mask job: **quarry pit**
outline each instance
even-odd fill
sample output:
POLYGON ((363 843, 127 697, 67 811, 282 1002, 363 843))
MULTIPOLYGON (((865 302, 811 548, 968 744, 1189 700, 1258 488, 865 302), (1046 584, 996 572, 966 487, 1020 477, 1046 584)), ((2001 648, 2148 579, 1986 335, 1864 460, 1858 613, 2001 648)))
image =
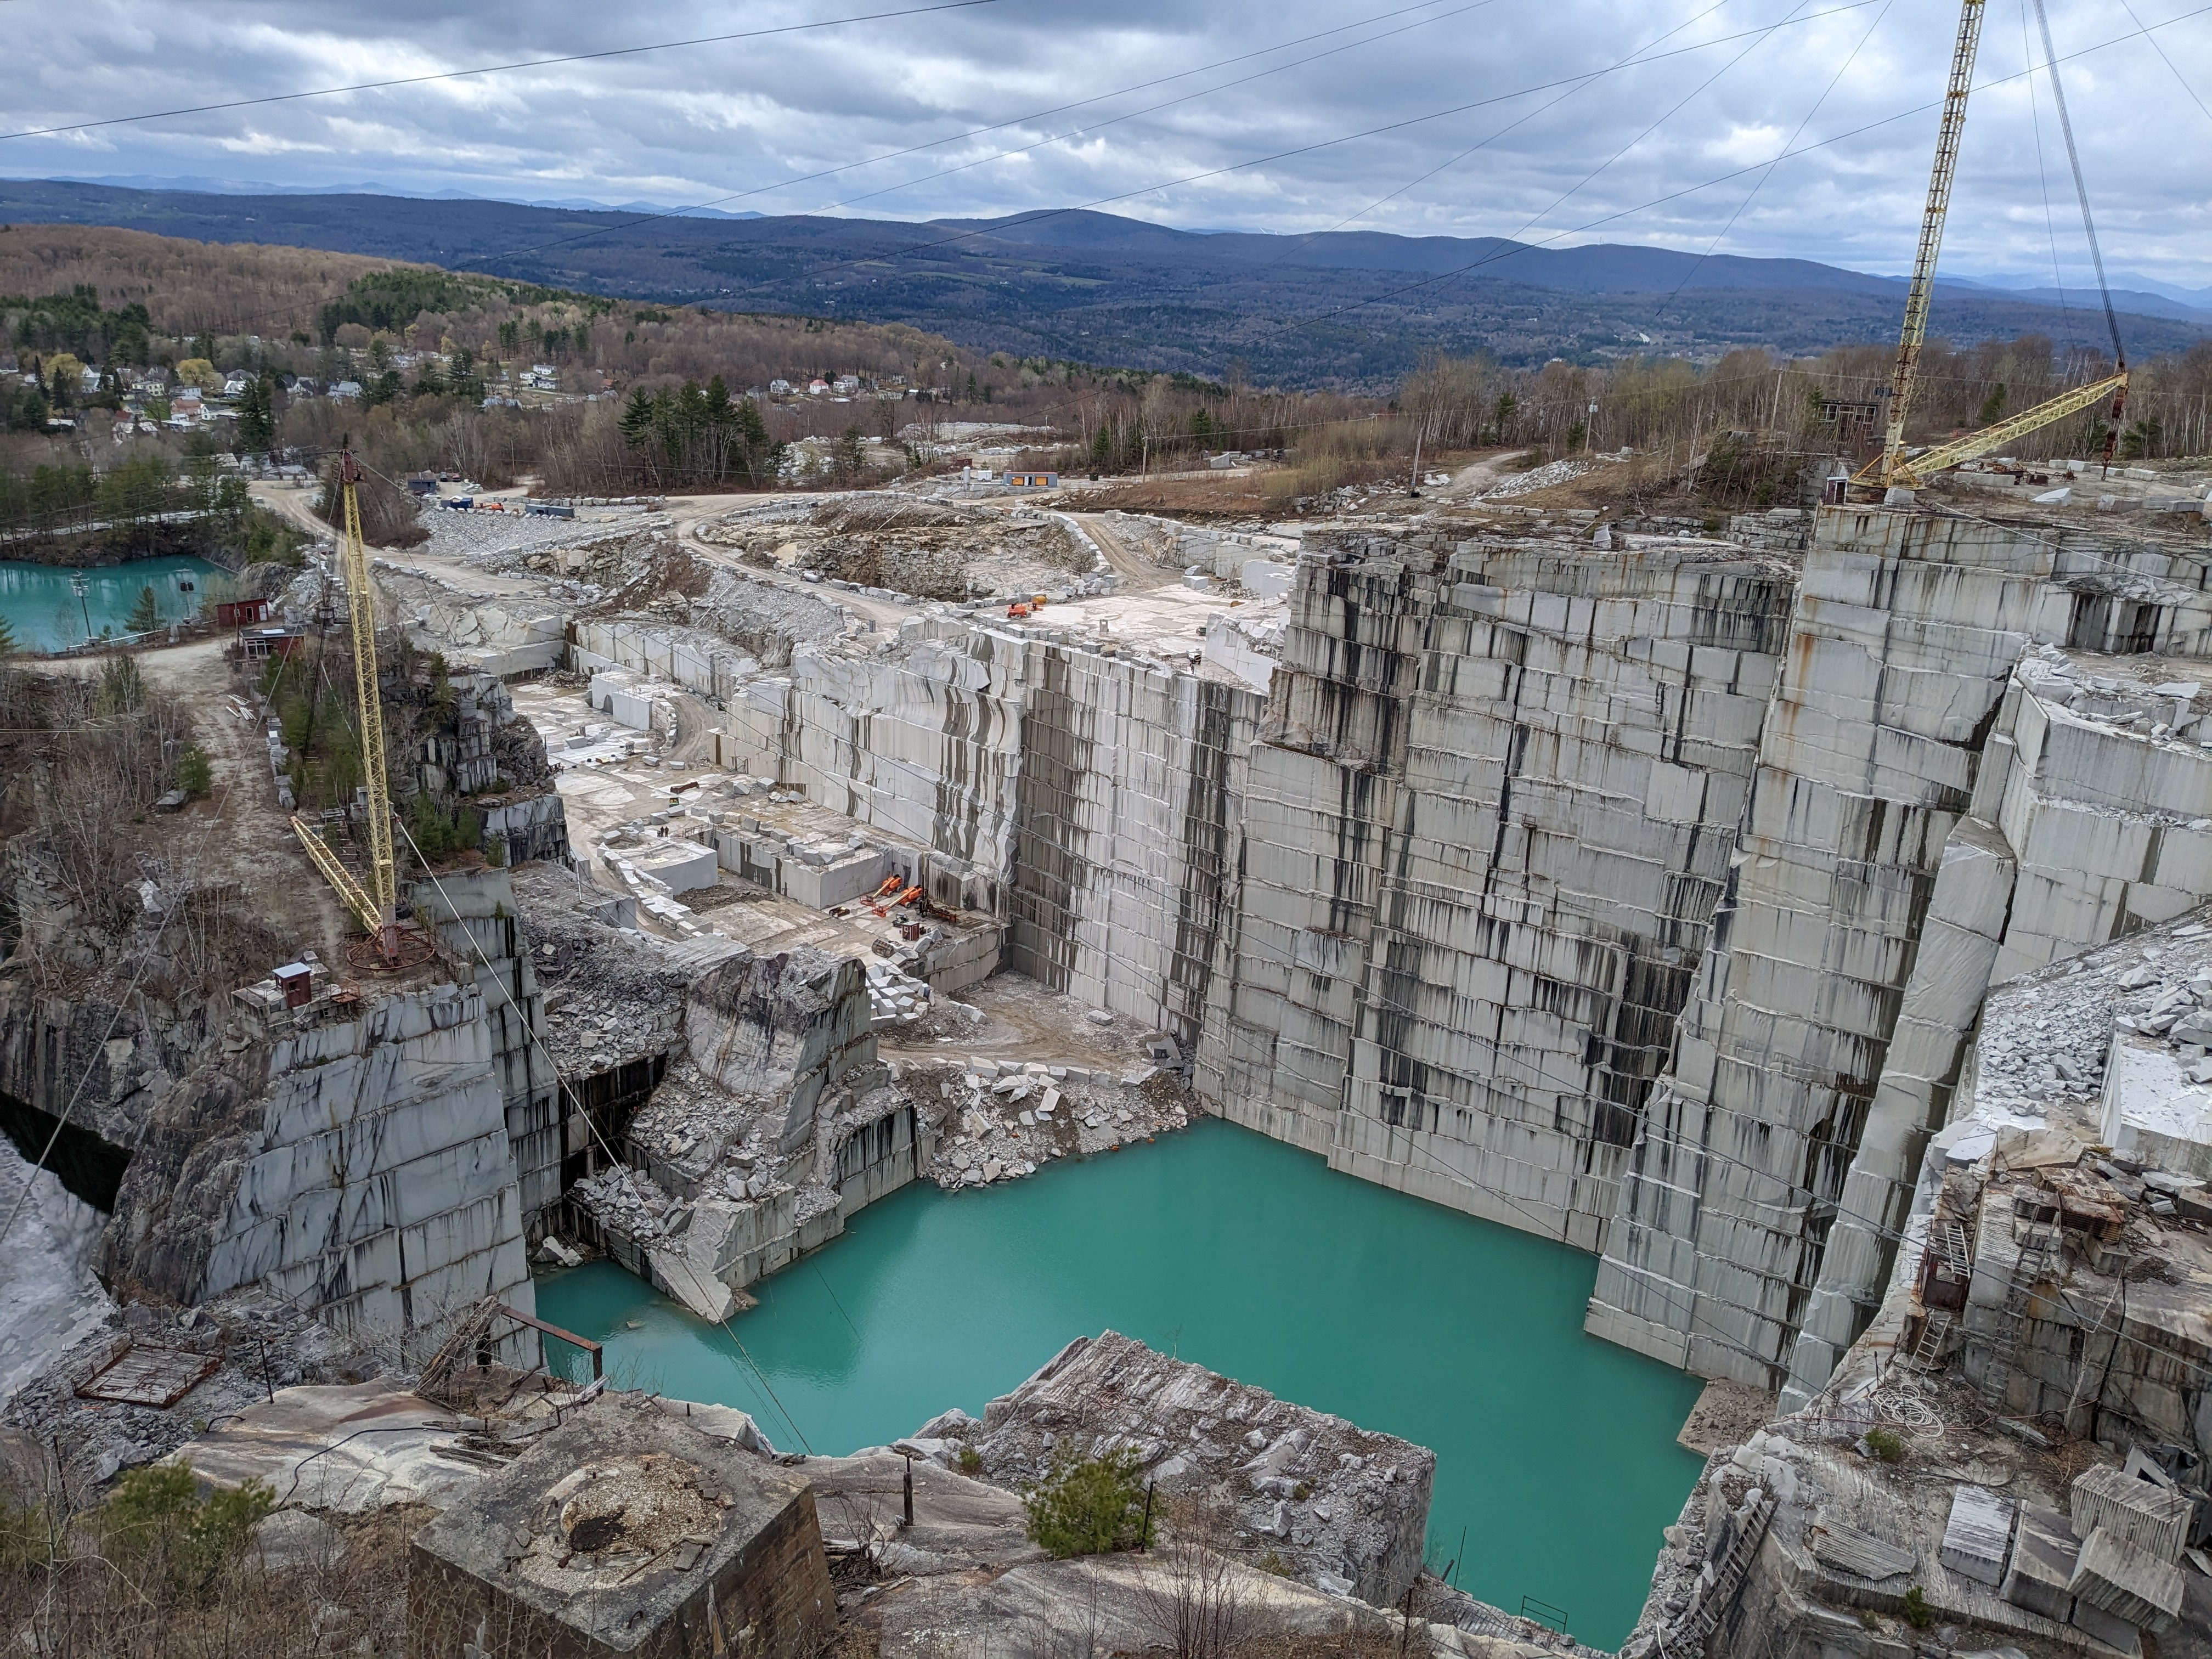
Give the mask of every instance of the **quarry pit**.
MULTIPOLYGON (((1482 501, 1280 535, 1028 507, 690 502, 476 550, 430 545, 378 568, 387 624, 440 661, 406 765, 431 799, 475 803, 483 855, 446 864, 410 896, 440 954, 404 983, 349 974, 343 929, 301 865, 260 963, 216 995, 172 974, 151 1000, 100 977, 117 958, 24 857, 0 1002, 0 1090, 18 1147, 69 1118, 83 1140, 36 1208, 64 1254, 179 1312, 107 1311, 79 1277, 44 1287, 10 1348, 67 1353, 10 1401, 15 1432, 54 1437, 79 1479, 167 1454, 249 1383, 239 1332, 277 1339, 291 1389, 419 1377, 453 1355, 544 1378, 537 1273, 628 1273, 734 1340, 880 1223, 870 1206, 998 1203, 1170 1152, 1160 1138, 1256 1132, 1348 1176, 1545 1240, 1583 1267, 1582 1331, 1734 1395, 1766 1433, 1721 1441, 1675 1524, 1618 1547, 1659 1560, 1649 1603, 1588 1626, 1607 1644, 1678 1652, 1740 1619, 1806 1652, 1894 1647, 1906 1574, 1956 1622, 2043 1659, 2189 1625, 2198 1581, 2111 1559, 2072 1471, 1975 1444, 1943 1462, 1942 1495, 2013 1481, 2052 1551, 2075 1505, 2063 1594, 1978 1578, 1948 1523, 1851 1449, 1892 1421, 1935 1458, 1971 1394, 2098 1462, 2141 1449, 2167 1490, 2194 1492, 2203 1391, 2191 1278, 2212 1132, 2195 941, 2212 884, 2212 614, 2201 489, 2189 477, 2093 515, 1963 485, 1909 505, 1745 515, 1717 532, 1482 501), (78 1408, 121 1343, 217 1359, 176 1403, 78 1408), (2087 975, 2116 989, 2063 1044, 2016 1011, 2035 986, 2087 975), (2174 1295, 2171 1317, 2121 1312, 2131 1249, 2174 1295), (2145 1365, 2084 1361, 2117 1321, 2145 1365), (300 964, 304 1001, 261 975, 300 964)), ((281 742, 242 690, 208 705, 234 834, 195 807, 143 914, 223 890, 283 849, 281 742)), ((1457 1605, 1427 1625, 1435 1651, 1547 1638, 1457 1605)), ((1361 1602, 1376 1588, 1317 1559, 1293 1570, 1304 1591, 1361 1602)), ((757 1524, 811 1562, 788 1493, 757 1524)))

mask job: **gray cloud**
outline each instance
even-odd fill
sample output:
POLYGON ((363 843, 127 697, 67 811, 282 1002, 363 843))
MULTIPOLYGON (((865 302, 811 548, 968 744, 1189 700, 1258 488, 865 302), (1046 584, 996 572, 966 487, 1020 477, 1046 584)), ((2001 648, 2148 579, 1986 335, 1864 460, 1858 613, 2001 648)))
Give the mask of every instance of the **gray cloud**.
MULTIPOLYGON (((1291 0, 1079 7, 1059 0, 1006 0, 969 10, 0 143, 0 173, 21 176, 215 178, 294 186, 375 183, 415 194, 448 190, 522 200, 586 198, 911 219, 988 215, 1112 199, 1112 210, 1182 227, 1298 232, 1336 228, 1643 242, 1903 270, 1913 248, 1941 92, 1957 13, 1946 0, 1678 0, 1657 8, 1614 0, 1376 0, 1361 10, 1291 0), (967 131, 1176 75, 1183 77, 955 143, 967 131), (918 143, 937 147, 802 184, 792 180, 918 143), (1802 126, 1809 151, 1761 173, 1802 126), (1584 85, 1503 96, 1578 75, 1584 85)), ((393 0, 368 12, 234 0, 93 0, 0 9, 18 129, 878 9, 885 0, 638 7, 393 0)), ((2075 58, 2063 69, 2110 265, 2190 286, 2212 285, 2211 118, 2180 82, 2212 87, 2212 13, 2160 32, 2172 69, 2140 38, 2075 58)), ((1975 96, 1945 251, 1946 270, 2051 276, 2052 231, 2069 287, 2088 270, 2047 85, 2014 78, 1975 96)), ((2028 60, 2027 0, 1992 0, 1981 46, 1982 82, 2019 74, 2028 60)), ((2125 9, 2058 0, 2051 21, 2063 54, 2130 31, 2125 9)), ((2184 15, 2203 0, 2129 0, 2146 24, 2184 15)))

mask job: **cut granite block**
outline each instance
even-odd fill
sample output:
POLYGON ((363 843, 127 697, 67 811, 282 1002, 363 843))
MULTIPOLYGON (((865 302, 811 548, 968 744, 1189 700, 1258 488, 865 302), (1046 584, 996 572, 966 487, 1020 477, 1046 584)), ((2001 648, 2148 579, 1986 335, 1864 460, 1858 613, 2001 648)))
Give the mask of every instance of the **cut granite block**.
POLYGON ((1962 1485, 1956 1488, 1938 1555, 1943 1565, 1965 1577, 1996 1589, 2002 1583, 2011 1544, 2015 1504, 1978 1486, 1962 1485))
POLYGON ((2069 1587, 2080 1550, 2066 1516, 2055 1510, 2029 1504, 2021 1510, 2010 1565, 1999 1590, 2004 1600, 2061 1623, 2069 1620, 2074 1610, 2074 1598, 2069 1587))
POLYGON ((2124 1542, 2115 1532, 2098 1527, 2084 1540, 2069 1587, 2078 1601, 2153 1632, 2166 1630, 2175 1623, 2185 1595, 2181 1569, 2124 1542))

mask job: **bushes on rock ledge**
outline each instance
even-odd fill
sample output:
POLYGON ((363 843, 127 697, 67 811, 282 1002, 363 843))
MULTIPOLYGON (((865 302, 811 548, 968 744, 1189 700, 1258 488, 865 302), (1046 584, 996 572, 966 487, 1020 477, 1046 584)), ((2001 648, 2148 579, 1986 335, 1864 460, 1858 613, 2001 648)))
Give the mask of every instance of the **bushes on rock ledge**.
POLYGON ((1050 1472, 1024 1494, 1028 1537, 1055 1557, 1064 1558, 1141 1547, 1152 1540, 1152 1528, 1139 1461, 1134 1448, 1123 1448, 1094 1458, 1078 1457, 1065 1443, 1056 1450, 1050 1472))

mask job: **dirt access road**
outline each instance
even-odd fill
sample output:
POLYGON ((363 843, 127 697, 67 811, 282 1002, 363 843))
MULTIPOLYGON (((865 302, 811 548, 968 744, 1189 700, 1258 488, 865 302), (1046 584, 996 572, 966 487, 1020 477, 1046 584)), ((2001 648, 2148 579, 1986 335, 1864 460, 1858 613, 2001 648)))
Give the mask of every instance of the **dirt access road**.
POLYGON ((1177 580, 1176 574, 1152 562, 1133 550, 1103 515, 1070 513, 1065 515, 1083 530, 1097 547, 1112 569, 1122 578, 1123 592, 1147 591, 1169 586, 1177 580))

